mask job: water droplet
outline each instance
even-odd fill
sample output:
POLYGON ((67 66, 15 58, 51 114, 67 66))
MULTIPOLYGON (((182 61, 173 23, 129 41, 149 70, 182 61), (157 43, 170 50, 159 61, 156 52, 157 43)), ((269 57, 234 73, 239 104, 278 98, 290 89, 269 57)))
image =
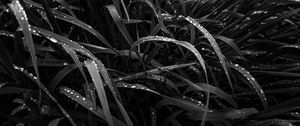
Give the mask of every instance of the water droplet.
POLYGON ((49 39, 49 40, 55 43, 59 42, 54 38, 51 37, 47 39, 49 39))

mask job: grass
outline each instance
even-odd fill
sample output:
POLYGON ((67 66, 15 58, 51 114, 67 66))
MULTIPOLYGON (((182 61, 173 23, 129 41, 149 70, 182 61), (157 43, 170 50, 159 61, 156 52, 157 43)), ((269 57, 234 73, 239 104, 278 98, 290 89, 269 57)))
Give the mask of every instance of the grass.
POLYGON ((113 126, 179 126, 183 125, 220 126, 270 126, 275 125, 284 126, 299 125, 300 96, 299 77, 300 63, 299 59, 300 21, 300 3, 296 0, 196 0, 133 0, 129 1, 107 0, 56 0, 52 1, 40 0, 8 0, 0 2, 0 124, 4 126, 17 125, 40 125, 57 126, 61 125, 86 126, 108 125, 113 126))

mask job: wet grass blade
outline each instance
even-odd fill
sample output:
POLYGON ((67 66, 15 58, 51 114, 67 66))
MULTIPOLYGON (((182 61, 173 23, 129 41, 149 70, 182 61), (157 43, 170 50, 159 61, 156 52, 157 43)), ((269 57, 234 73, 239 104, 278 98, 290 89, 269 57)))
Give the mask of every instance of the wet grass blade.
POLYGON ((107 97, 106 94, 104 87, 104 85, 98 70, 97 64, 94 62, 96 61, 86 60, 85 63, 86 66, 92 79, 99 97, 101 104, 103 108, 104 113, 106 120, 110 126, 114 126, 112 117, 108 103, 107 97))
POLYGON ((61 105, 58 101, 50 92, 42 82, 40 82, 40 80, 35 76, 31 73, 27 72, 27 70, 21 67, 15 66, 14 67, 15 69, 21 72, 25 75, 40 87, 49 97, 58 107, 65 116, 70 122, 73 126, 77 126, 76 124, 67 112, 61 105))
POLYGON ((118 87, 127 88, 139 90, 142 90, 156 94, 161 95, 161 94, 143 85, 139 84, 132 84, 124 82, 120 82, 116 83, 117 88, 118 87))
POLYGON ((229 66, 233 68, 243 75, 249 82, 252 85, 249 85, 251 88, 255 90, 257 94, 258 94, 263 106, 265 109, 269 107, 268 106, 267 100, 265 94, 263 90, 259 84, 256 80, 246 69, 242 67, 238 64, 235 64, 231 62, 228 62, 229 66))
POLYGON ((139 39, 132 45, 131 49, 132 49, 141 44, 146 42, 157 41, 168 42, 176 44, 184 47, 190 51, 194 54, 201 65, 203 69, 206 76, 207 76, 207 72, 204 59, 203 59, 201 55, 194 46, 189 43, 185 41, 179 41, 175 39, 170 38, 161 36, 146 36, 148 37, 144 37, 139 39))
MULTIPOLYGON (((60 11, 52 10, 52 12, 55 18, 68 22, 77 26, 89 32, 102 42, 103 42, 103 44, 107 46, 112 49, 113 49, 109 42, 97 31, 89 25, 84 22, 83 22, 79 20, 74 16, 71 16, 61 12, 60 11)), ((29 0, 25 0, 23 1, 30 5, 34 6, 38 8, 43 9, 42 7, 43 6, 39 4, 29 0)), ((60 1, 62 0, 57 0, 60 1)), ((42 11, 44 10, 39 10, 42 11)))
POLYGON ((216 41, 212 35, 197 21, 194 19, 188 16, 189 17, 184 17, 185 21, 186 20, 197 28, 204 34, 205 38, 207 38, 207 40, 208 40, 215 51, 217 55, 224 70, 230 85, 233 91, 233 88, 229 73, 225 60, 225 58, 220 49, 216 41))
MULTIPOLYGON (((103 110, 99 107, 94 108, 94 106, 93 102, 86 98, 82 96, 82 95, 75 91, 67 87, 62 86, 60 87, 59 88, 59 92, 65 95, 85 108, 89 111, 90 111, 99 117, 105 120, 106 120, 106 117, 104 113, 104 110, 103 110)), ((114 117, 112 117, 113 119, 114 124, 116 124, 118 126, 126 126, 126 124, 125 124, 121 121, 114 117)))
POLYGON ((36 59, 37 59, 34 44, 33 39, 31 33, 31 26, 29 24, 27 16, 25 11, 19 0, 13 0, 12 3, 9 4, 9 7, 13 10, 14 14, 17 19, 21 29, 25 37, 25 42, 28 48, 31 58, 36 75, 39 80, 39 75, 37 62, 36 59))

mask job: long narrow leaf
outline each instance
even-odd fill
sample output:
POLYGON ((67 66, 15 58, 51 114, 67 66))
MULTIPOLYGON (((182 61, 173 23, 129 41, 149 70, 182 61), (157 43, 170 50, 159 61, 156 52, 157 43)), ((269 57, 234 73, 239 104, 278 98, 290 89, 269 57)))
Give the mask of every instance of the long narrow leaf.
POLYGON ((104 87, 104 85, 98 70, 97 63, 96 65, 95 61, 88 60, 84 62, 91 76, 100 100, 101 104, 103 108, 106 120, 110 126, 114 126, 113 122, 112 117, 108 103, 106 93, 104 87))
POLYGON ((199 22, 194 19, 190 17, 185 17, 184 19, 191 23, 192 24, 201 31, 208 40, 215 51, 217 55, 224 70, 230 85, 232 89, 233 89, 233 88, 230 77, 227 67, 225 60, 225 58, 220 49, 216 41, 213 37, 199 22))
POLYGON ((258 94, 264 108, 266 109, 268 106, 267 100, 265 94, 263 90, 259 84, 256 80, 246 69, 242 67, 238 64, 235 64, 231 62, 229 62, 229 66, 233 68, 242 74, 249 82, 251 84, 250 87, 254 89, 257 93, 258 94))
POLYGON ((36 54, 34 46, 34 44, 31 33, 31 26, 29 25, 27 16, 25 11, 19 0, 13 0, 12 3, 9 4, 9 7, 13 10, 14 14, 18 21, 21 29, 25 37, 25 42, 28 48, 31 58, 36 75, 39 80, 39 75, 37 63, 36 59, 36 54))

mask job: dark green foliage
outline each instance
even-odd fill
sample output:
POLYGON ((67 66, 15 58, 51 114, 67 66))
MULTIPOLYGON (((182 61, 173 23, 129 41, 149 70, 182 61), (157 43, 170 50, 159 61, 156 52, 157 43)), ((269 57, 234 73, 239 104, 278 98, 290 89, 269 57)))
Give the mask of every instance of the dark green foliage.
POLYGON ((300 63, 300 44, 300 2, 296 0, 124 0, 17 0, 6 1, 2 0, 0 6, 0 125, 6 126, 23 124, 31 126, 40 125, 56 126, 60 125, 87 126, 107 125, 112 126, 168 126, 203 125, 228 126, 243 125, 256 126, 277 125, 284 126, 299 125, 300 95, 299 79, 300 63))

